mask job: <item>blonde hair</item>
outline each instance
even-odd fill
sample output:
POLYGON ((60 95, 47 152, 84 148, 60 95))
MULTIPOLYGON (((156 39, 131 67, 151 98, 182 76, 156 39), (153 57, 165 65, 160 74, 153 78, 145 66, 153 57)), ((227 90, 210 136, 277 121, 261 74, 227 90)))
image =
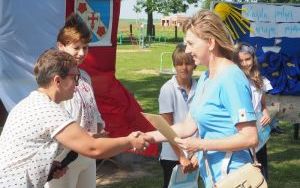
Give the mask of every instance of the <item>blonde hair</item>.
POLYGON ((255 51, 254 47, 245 43, 240 43, 236 45, 236 50, 234 54, 234 61, 243 71, 247 77, 254 85, 257 89, 262 89, 263 85, 263 80, 259 70, 259 67, 255 53, 255 51), (241 52, 250 54, 253 60, 252 65, 250 69, 247 69, 241 65, 241 63, 239 59, 239 53, 241 52))
POLYGON ((210 40, 208 39, 214 38, 219 49, 219 50, 222 54, 222 55, 228 59, 232 60, 234 51, 234 48, 233 41, 228 31, 219 16, 212 12, 208 10, 200 10, 192 17, 186 21, 183 27, 183 32, 185 33, 189 30, 200 38, 204 40, 210 40))

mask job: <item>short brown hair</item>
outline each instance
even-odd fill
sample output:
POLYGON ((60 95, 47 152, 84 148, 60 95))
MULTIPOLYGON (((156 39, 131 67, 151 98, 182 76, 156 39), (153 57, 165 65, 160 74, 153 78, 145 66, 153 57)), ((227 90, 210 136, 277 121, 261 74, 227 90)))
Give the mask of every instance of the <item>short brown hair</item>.
POLYGON ((179 43, 176 47, 174 51, 173 52, 172 56, 173 66, 176 66, 178 64, 185 63, 190 64, 194 64, 194 62, 193 58, 190 53, 185 53, 186 45, 182 43, 179 43))
POLYGON ((34 67, 34 72, 36 79, 38 85, 44 87, 49 85, 53 76, 58 75, 63 78, 65 78, 73 67, 76 67, 76 59, 68 53, 54 49, 50 49, 41 54, 36 63, 34 67))
POLYGON ((63 28, 61 28, 58 34, 57 38, 57 42, 59 42, 63 44, 63 45, 67 45, 73 43, 75 43, 80 41, 84 43, 89 43, 91 40, 92 36, 91 32, 88 27, 80 17, 79 15, 72 13, 67 19, 63 28))
POLYGON ((214 38, 219 49, 220 53, 222 53, 222 55, 228 59, 232 60, 234 51, 234 46, 233 41, 225 25, 222 21, 219 16, 212 12, 208 10, 200 10, 191 18, 187 20, 184 24, 183 29, 184 33, 185 33, 189 30, 200 38, 204 40, 208 40, 212 38, 214 38))

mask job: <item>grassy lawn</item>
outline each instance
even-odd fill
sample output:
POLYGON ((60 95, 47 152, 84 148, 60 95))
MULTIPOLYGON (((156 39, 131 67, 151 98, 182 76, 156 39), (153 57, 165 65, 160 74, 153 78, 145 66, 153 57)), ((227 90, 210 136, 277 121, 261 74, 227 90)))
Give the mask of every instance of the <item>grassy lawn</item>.
MULTIPOLYGON (((167 44, 154 44, 145 50, 131 45, 122 45, 118 46, 117 59, 117 77, 135 96, 146 112, 157 113, 158 111, 158 104, 157 99, 159 92, 159 90, 163 83, 171 77, 170 75, 159 75, 160 55, 161 53, 166 51, 171 52, 174 48, 176 44, 165 43, 167 44)), ((268 143, 269 169, 270 178, 269 187, 274 188, 292 188, 300 187, 300 149, 299 140, 293 140, 293 129, 292 125, 286 122, 281 122, 281 127, 285 129, 285 134, 272 136, 268 143)), ((150 167, 146 167, 152 172, 153 176, 149 176, 141 179, 127 181, 111 186, 114 187, 137 188, 148 188, 161 187, 162 181, 162 176, 161 169, 158 163, 150 167)), ((198 70, 204 70, 204 67, 199 67, 198 70)))

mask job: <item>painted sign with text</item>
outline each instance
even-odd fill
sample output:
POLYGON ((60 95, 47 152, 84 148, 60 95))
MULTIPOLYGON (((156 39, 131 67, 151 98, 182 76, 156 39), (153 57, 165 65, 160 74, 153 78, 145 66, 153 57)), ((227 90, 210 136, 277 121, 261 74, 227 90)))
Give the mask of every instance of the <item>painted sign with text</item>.
POLYGON ((236 42, 245 42, 250 44, 256 48, 256 55, 261 68, 262 75, 269 79, 273 87, 273 88, 270 92, 271 94, 294 95, 300 95, 300 45, 296 45, 300 43, 300 5, 282 4, 250 3, 243 3, 215 2, 212 7, 214 12, 219 15, 229 32, 229 33, 236 42))

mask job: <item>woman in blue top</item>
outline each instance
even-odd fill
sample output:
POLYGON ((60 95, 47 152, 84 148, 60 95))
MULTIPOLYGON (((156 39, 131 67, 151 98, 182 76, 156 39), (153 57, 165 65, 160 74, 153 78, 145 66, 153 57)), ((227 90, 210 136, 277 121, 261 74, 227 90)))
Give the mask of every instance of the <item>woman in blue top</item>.
MULTIPOLYGON (((213 183, 221 179, 222 173, 222 165, 226 152, 233 152, 229 165, 225 167, 225 173, 233 171, 245 164, 252 161, 249 153, 248 148, 256 146, 258 142, 257 133, 257 129, 255 123, 256 119, 251 100, 251 92, 248 80, 242 71, 231 61, 234 51, 234 47, 231 39, 224 25, 219 17, 210 11, 206 10, 201 10, 189 20, 184 26, 186 49, 186 53, 190 53, 194 58, 196 65, 203 65, 208 67, 208 70, 202 74, 198 82, 195 96, 191 105, 189 114, 184 122, 176 124, 172 127, 180 138, 175 139, 181 148, 193 152, 199 152, 200 174, 202 177, 206 187, 213 187, 213 183), (203 151, 206 151, 206 157, 211 175, 209 176, 204 164, 203 151), (197 129, 201 138, 190 137, 197 129)), ((146 133, 151 136, 155 142, 160 142, 166 140, 158 131, 146 133)))

